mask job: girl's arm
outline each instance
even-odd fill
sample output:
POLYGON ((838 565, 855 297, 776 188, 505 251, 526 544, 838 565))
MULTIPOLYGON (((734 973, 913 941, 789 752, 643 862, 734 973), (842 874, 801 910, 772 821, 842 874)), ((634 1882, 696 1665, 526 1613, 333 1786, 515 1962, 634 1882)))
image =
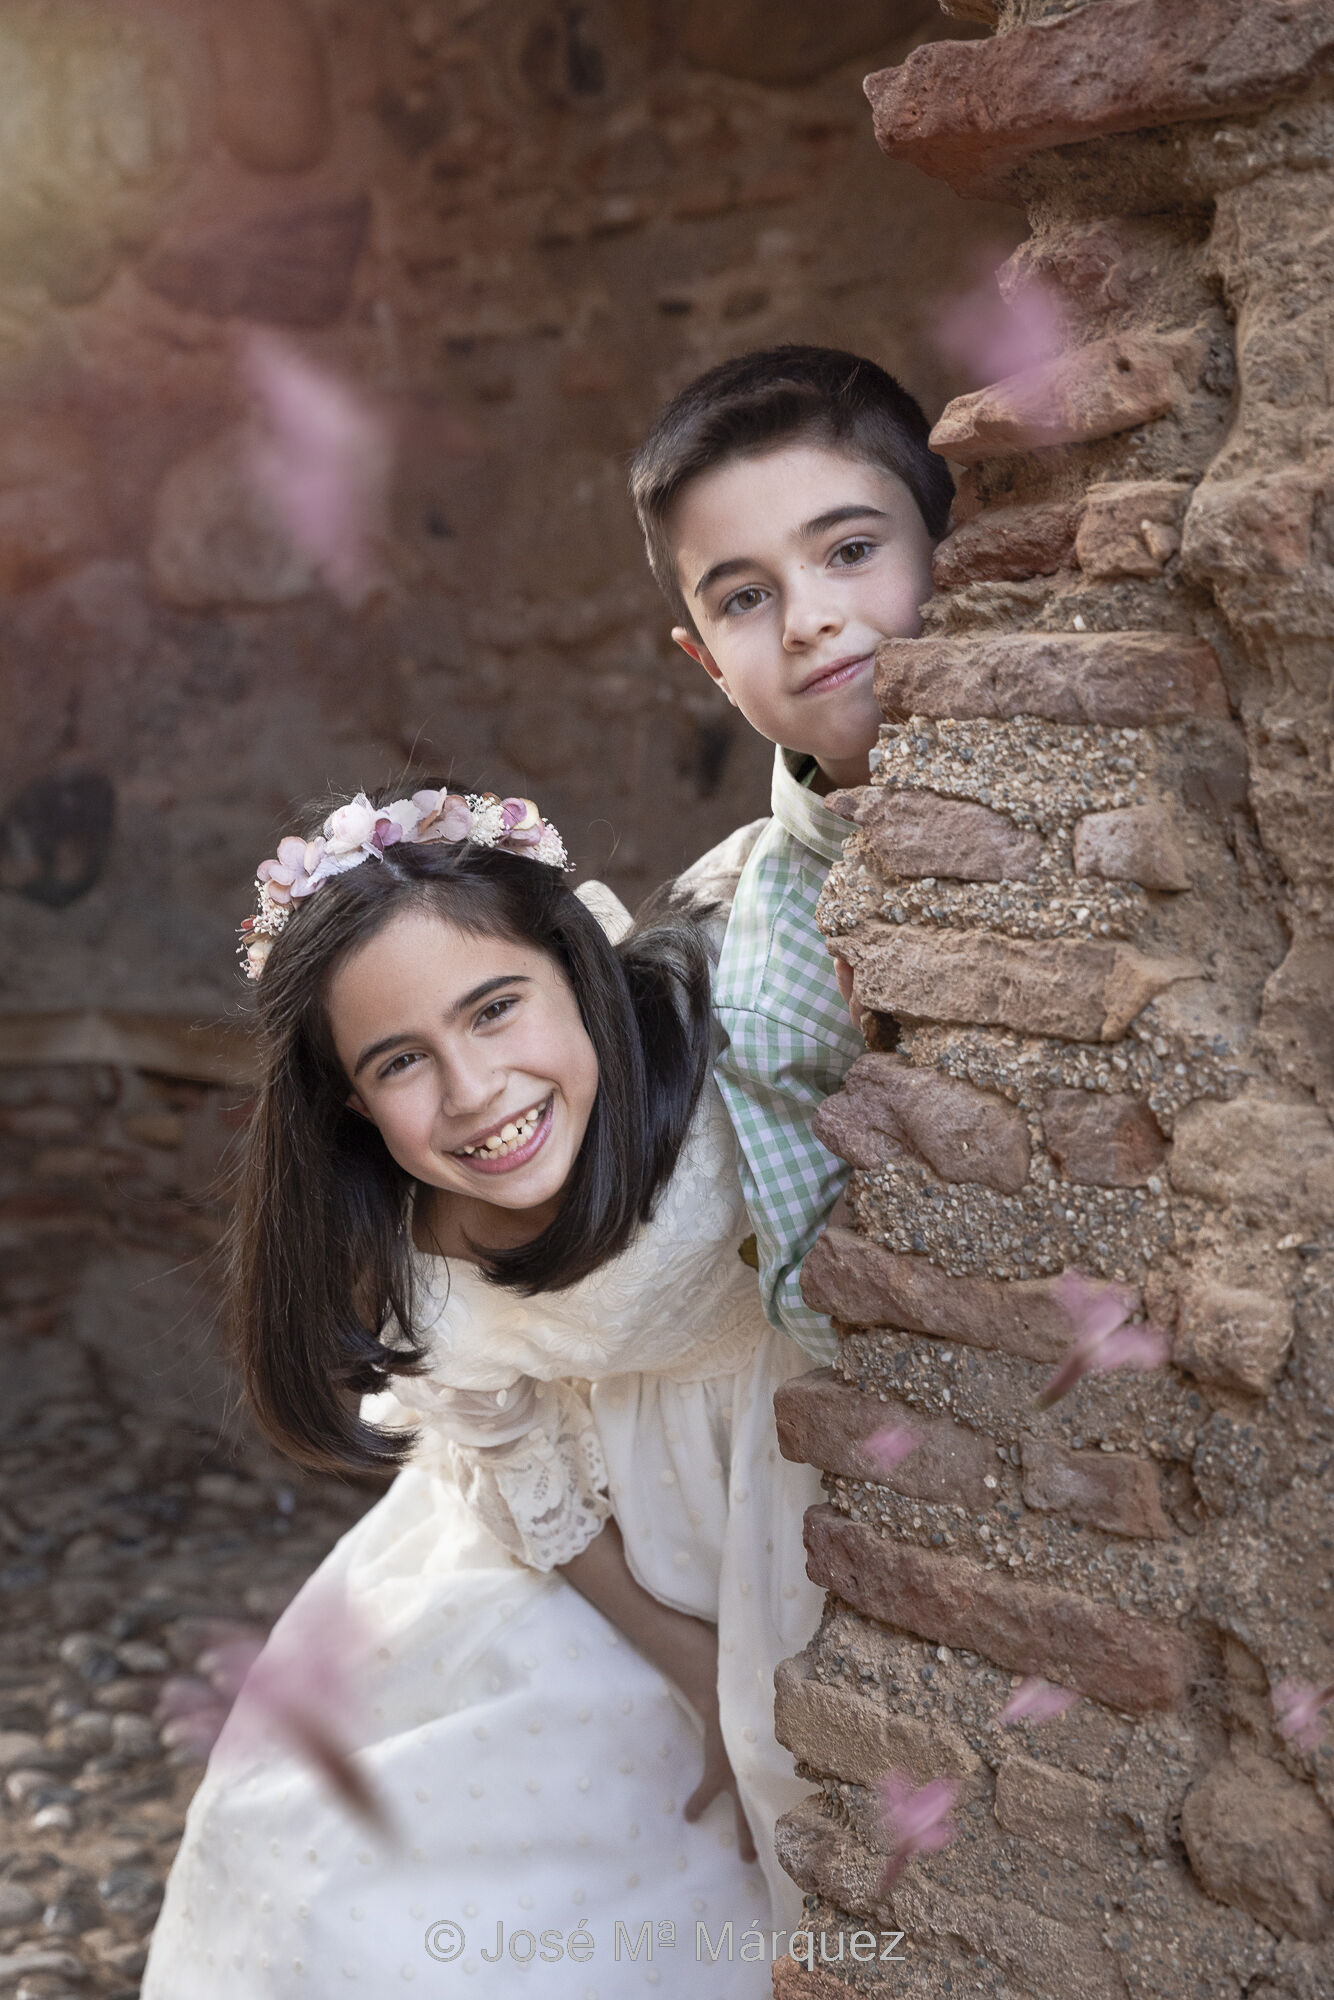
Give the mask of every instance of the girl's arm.
POLYGON ((725 1791, 732 1792, 741 1859, 754 1862, 756 1851, 723 1742, 717 1695, 717 1637, 712 1625, 662 1604, 638 1583, 629 1570, 616 1521, 610 1520, 578 1556, 559 1566, 571 1584, 675 1684, 701 1718, 705 1732, 705 1762, 701 1781, 684 1808, 687 1821, 695 1822, 715 1797, 725 1791))

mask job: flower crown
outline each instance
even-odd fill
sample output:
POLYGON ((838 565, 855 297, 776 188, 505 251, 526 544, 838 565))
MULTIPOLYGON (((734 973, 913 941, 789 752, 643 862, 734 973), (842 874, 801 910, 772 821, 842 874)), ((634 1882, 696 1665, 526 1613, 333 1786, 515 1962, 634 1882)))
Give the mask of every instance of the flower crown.
POLYGON ((558 831, 543 819, 531 799, 425 790, 380 808, 361 793, 329 815, 319 836, 310 840, 292 834, 279 841, 276 857, 261 862, 255 878, 260 900, 257 914, 241 923, 239 951, 251 980, 259 978, 275 940, 291 918, 293 902, 310 896, 326 881, 372 859, 380 859, 388 846, 401 843, 429 844, 470 840, 482 847, 499 847, 561 869, 571 866, 558 831))

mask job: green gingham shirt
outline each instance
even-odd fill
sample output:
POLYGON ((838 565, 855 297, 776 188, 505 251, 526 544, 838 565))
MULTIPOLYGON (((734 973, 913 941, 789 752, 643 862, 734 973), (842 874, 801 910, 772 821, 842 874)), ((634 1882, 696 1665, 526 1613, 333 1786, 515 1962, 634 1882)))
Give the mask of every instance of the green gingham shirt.
POLYGON ((727 1039, 716 1072, 738 1141, 742 1185, 756 1239, 762 1296, 770 1322, 786 1331, 817 1363, 831 1360, 837 1345, 829 1319, 804 1303, 799 1288, 800 1268, 845 1184, 848 1169, 815 1138, 811 1123, 820 1103, 837 1089, 865 1044, 854 1029, 814 915, 830 865, 839 858, 850 827, 805 786, 812 760, 777 750, 772 785, 772 818, 755 843, 739 879, 715 980, 715 1011, 727 1039))

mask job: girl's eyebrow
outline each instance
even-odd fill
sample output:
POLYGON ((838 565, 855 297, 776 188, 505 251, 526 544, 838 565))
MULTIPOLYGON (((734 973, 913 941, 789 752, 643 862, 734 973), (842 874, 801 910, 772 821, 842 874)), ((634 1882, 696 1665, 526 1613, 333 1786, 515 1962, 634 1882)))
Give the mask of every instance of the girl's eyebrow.
MULTIPOLYGON (((812 540, 847 521, 872 519, 886 522, 890 517, 885 511, 869 504, 849 504, 831 509, 803 524, 797 532, 801 540, 812 540)), ((717 563, 704 573, 695 586, 694 594, 698 599, 711 586, 734 574, 756 567, 755 558, 737 557, 717 563)))
MULTIPOLYGON (((494 977, 471 989, 457 1000, 445 1015, 445 1020, 450 1023, 499 988, 532 983, 528 977, 517 973, 494 977)), ((378 1057, 415 1039, 411 1034, 405 1032, 386 1037, 368 1046, 360 1055, 351 1073, 353 1082, 367 1065, 378 1057)))

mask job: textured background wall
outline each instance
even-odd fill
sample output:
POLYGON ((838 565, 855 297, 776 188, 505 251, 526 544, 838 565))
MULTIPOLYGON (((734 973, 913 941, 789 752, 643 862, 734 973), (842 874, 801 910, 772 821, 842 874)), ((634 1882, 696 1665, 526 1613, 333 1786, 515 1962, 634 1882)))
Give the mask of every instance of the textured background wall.
POLYGON ((221 0, 168 5, 15 0, 0 23, 7 112, 0 138, 0 878, 6 925, 0 1009, 87 1005, 211 1012, 232 993, 230 929, 247 907, 247 880, 297 795, 448 768, 509 790, 536 791, 581 858, 633 898, 765 803, 766 755, 669 642, 623 498, 625 459, 658 401, 700 367, 747 346, 797 336, 860 346, 909 378, 933 409, 960 385, 932 356, 939 302, 973 281, 978 244, 1011 247, 1015 219, 878 160, 859 91, 861 71, 942 30, 930 0, 860 0, 818 24, 801 4, 714 7, 697 0, 221 0), (381 403, 397 433, 390 588, 348 615, 283 544, 239 471, 238 336, 273 326, 381 403))
POLYGON ((994 40, 927 49, 868 84, 882 146, 967 194, 1023 202, 1033 229, 1004 274, 1011 297, 1064 322, 1062 356, 951 404, 935 440, 968 471, 925 639, 882 647, 877 685, 886 720, 873 787, 847 801, 858 827, 824 900, 825 928, 853 963, 875 1046, 822 1116, 826 1140, 854 1164, 848 1226, 831 1229, 806 1264, 807 1294, 841 1321, 840 1360, 780 1398, 786 1450, 827 1468, 829 1503, 808 1522, 811 1569, 831 1592, 819 1636, 782 1674, 779 1730, 823 1787, 786 1825, 780 1847, 831 1940, 852 1913, 908 1933, 906 1966, 779 1971, 782 1995, 834 2000, 848 1979, 874 1993, 1310 2000, 1334 1990, 1334 1748, 1326 1725, 1303 1740, 1278 1730, 1282 1683, 1334 1684, 1334 1394, 1330 808, 1331 177, 1334 9, 1324 0, 979 4, 950 10, 999 20, 994 40), (1089 1377, 1046 1410, 1034 1401, 1072 1335, 1054 1277, 1075 1264, 1169 1333, 1169 1366, 1089 1377), (955 1842, 883 1883, 888 1841, 874 1788, 888 1768, 960 1785, 955 1842), (1082 1697, 1058 1720, 997 1722, 1019 1676, 1042 1676, 1082 1697), (915 1428, 918 1448, 888 1472, 866 1440, 888 1423, 915 1428))

